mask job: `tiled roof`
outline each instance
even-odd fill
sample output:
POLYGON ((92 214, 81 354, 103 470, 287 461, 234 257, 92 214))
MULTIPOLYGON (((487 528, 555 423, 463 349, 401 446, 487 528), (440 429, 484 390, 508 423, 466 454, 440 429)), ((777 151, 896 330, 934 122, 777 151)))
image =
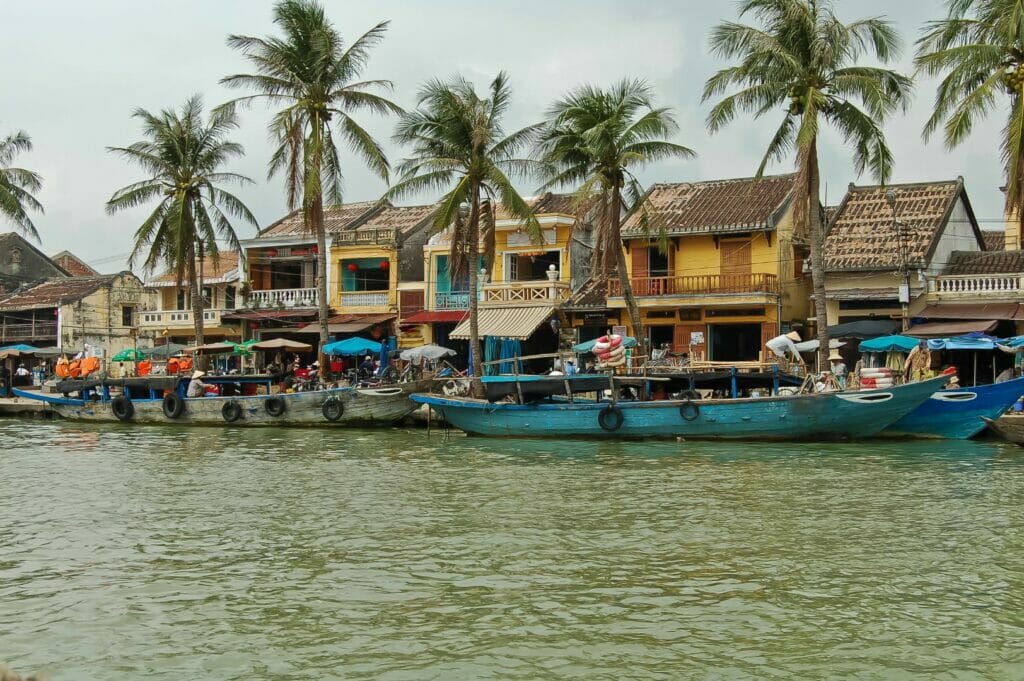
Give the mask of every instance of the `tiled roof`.
MULTIPOLYGON (((772 229, 791 199, 795 174, 766 176, 756 181, 752 178, 748 178, 689 183, 654 184, 647 194, 648 203, 669 234, 717 234, 772 229)), ((645 233, 641 223, 641 211, 635 211, 624 223, 622 230, 623 236, 639 236, 645 233)))
MULTIPOLYGON (((575 211, 573 206, 574 194, 557 194, 548 192, 539 196, 529 197, 523 197, 536 216, 556 214, 574 215, 575 211)), ((495 209, 495 220, 501 220, 515 219, 504 208, 502 204, 498 203, 495 209)))
MULTIPOLYGON (((239 257, 237 253, 230 251, 219 252, 218 265, 214 265, 212 257, 206 255, 203 260, 202 269, 204 283, 221 283, 225 281, 236 281, 239 277, 239 257)), ((174 285, 176 281, 176 275, 174 271, 170 270, 149 281, 148 284, 157 286, 164 285, 174 285)))
POLYGON ((1002 251, 1005 247, 1005 231, 983 230, 982 234, 984 241, 986 251, 1002 251))
POLYGON ((69 251, 64 250, 50 258, 53 262, 66 271, 73 277, 99 276, 99 272, 94 269, 69 251))
POLYGON ((563 308, 572 310, 593 309, 604 309, 607 305, 607 283, 592 279, 575 292, 563 306, 563 308))
POLYGON ((25 290, 13 293, 0 299, 0 311, 8 311, 55 307, 61 304, 80 300, 104 286, 111 285, 118 275, 107 275, 103 276, 58 278, 50 279, 25 290))
MULTIPOLYGON (((364 201, 325 208, 324 214, 325 230, 328 234, 335 233, 357 226, 367 219, 384 209, 387 205, 378 201, 364 201)), ((259 232, 256 238, 267 237, 301 236, 309 234, 304 225, 301 209, 291 213, 259 232)))
POLYGON ((948 275, 968 275, 1024 273, 1024 251, 1019 250, 975 252, 954 251, 951 255, 943 274, 948 275))
POLYGON ((962 197, 975 233, 981 237, 960 179, 949 181, 881 186, 851 186, 828 228, 825 249, 825 268, 829 271, 897 270, 901 264, 901 245, 905 252, 907 267, 918 268, 926 266, 945 227, 956 201, 962 197), (893 226, 893 212, 885 196, 890 190, 896 194, 895 212, 899 223, 899 231, 893 226))
POLYGON ((388 205, 382 211, 378 212, 357 227, 357 231, 362 230, 390 228, 397 228, 403 234, 413 231, 428 219, 433 216, 437 208, 436 203, 427 205, 398 207, 388 205))

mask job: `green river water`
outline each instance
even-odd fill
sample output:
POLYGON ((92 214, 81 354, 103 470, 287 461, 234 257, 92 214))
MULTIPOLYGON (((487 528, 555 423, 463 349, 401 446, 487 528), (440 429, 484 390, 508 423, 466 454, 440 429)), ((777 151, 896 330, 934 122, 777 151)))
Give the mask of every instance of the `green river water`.
POLYGON ((146 428, 7 420, 0 427, 0 661, 24 673, 43 670, 52 681, 240 679, 1023 679, 1024 668, 1024 449, 997 442, 869 443, 852 445, 501 441, 408 430, 379 431, 146 428))

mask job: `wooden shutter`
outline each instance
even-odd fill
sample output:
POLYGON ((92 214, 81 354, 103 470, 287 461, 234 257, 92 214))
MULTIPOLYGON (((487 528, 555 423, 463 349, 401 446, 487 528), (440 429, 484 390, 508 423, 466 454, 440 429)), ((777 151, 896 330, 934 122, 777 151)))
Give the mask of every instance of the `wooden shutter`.
POLYGON ((408 291, 399 291, 399 309, 400 311, 399 318, 404 319, 424 309, 424 291, 406 290, 408 291))
POLYGON ((751 244, 749 240, 741 241, 722 241, 720 245, 721 271, 723 275, 736 275, 749 274, 751 270, 751 244))
MULTIPOLYGON (((631 280, 634 290, 634 295, 640 296, 649 295, 647 288, 648 281, 637 281, 649 277, 649 248, 634 245, 631 250, 631 259, 632 273, 631 280)), ((635 244, 639 242, 632 242, 635 244)))
POLYGON ((761 339, 760 356, 762 361, 770 361, 774 354, 766 349, 767 342, 778 335, 776 322, 763 322, 761 326, 761 339))
POLYGON ((707 334, 706 325, 702 324, 676 324, 674 328, 673 341, 673 352, 680 353, 691 352, 691 343, 692 333, 697 332, 703 334, 703 343, 692 345, 692 351, 702 356, 706 356, 706 350, 707 334))

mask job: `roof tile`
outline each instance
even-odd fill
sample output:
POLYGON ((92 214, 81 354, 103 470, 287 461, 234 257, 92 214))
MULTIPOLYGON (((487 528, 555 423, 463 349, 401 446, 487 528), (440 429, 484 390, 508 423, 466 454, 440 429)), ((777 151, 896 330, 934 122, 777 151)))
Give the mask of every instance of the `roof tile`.
MULTIPOLYGON (((324 215, 325 231, 330 234, 349 229, 360 224, 385 208, 387 204, 377 201, 363 201, 325 208, 324 215)), ((256 238, 269 237, 298 236, 309 234, 304 225, 301 210, 296 210, 264 229, 258 234, 256 238)))
POLYGON ((1003 251, 972 252, 966 251, 954 251, 951 255, 943 274, 964 276, 969 275, 1024 273, 1024 251, 1019 250, 1003 251))
POLYGON ((10 311, 52 307, 56 307, 61 304, 79 300, 104 286, 111 285, 118 275, 104 275, 102 276, 58 278, 50 279, 22 291, 18 291, 0 299, 0 311, 10 311))

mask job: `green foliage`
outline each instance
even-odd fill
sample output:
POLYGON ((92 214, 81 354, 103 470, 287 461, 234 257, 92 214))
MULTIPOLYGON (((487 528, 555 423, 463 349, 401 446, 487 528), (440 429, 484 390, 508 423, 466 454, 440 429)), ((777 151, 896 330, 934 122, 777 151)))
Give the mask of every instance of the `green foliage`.
POLYGON ((129 146, 107 148, 143 170, 148 178, 117 190, 106 204, 108 215, 156 201, 156 206, 135 233, 129 261, 130 266, 141 257, 147 272, 166 265, 175 271, 179 286, 197 257, 208 254, 216 264, 219 254, 218 240, 226 243, 231 250, 239 250, 238 238, 229 216, 257 225, 256 219, 240 199, 220 187, 225 184, 241 185, 253 182, 248 178, 222 169, 231 159, 242 156, 244 152, 241 146, 225 138, 238 125, 234 112, 224 110, 214 111, 204 122, 201 97, 193 96, 177 111, 167 108, 156 114, 139 108, 132 115, 142 122, 144 139, 129 146))
POLYGON ((0 214, 11 220, 21 233, 39 242, 40 239, 36 228, 28 214, 29 209, 43 213, 43 206, 33 197, 32 192, 38 192, 43 184, 40 175, 26 169, 9 166, 19 153, 32 151, 32 141, 25 131, 18 131, 0 141, 0 214))
POLYGON ((1020 212, 1024 194, 1024 108, 1020 99, 1024 84, 1024 6, 1017 0, 949 0, 947 18, 927 23, 924 34, 917 42, 916 64, 920 72, 934 76, 943 76, 936 93, 933 113, 925 125, 924 135, 927 140, 941 125, 946 146, 952 148, 966 140, 977 122, 993 110, 1001 94, 1009 97, 1008 119, 1002 133, 1001 148, 1007 176, 1006 202, 1007 210, 1020 212))

